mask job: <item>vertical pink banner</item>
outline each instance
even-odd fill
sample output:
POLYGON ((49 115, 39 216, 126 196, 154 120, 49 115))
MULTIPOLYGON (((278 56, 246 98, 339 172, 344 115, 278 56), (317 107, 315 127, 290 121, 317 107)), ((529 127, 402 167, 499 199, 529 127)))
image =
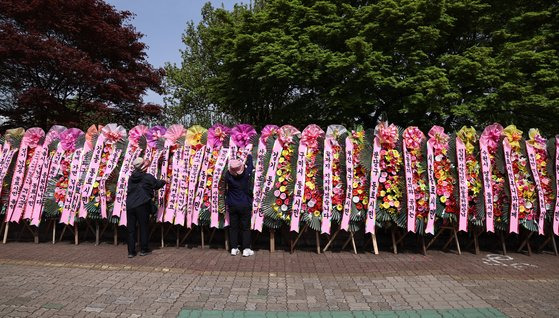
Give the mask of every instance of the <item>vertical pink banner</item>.
POLYGON ((437 183, 434 176, 435 173, 434 168, 434 156, 433 141, 430 139, 427 143, 427 169, 429 192, 429 215, 425 232, 427 233, 434 234, 434 225, 436 216, 437 192, 437 183))
MULTIPOLYGON (((160 172, 159 179, 169 182, 168 177, 168 165, 170 153, 170 149, 171 145, 166 142, 164 147, 160 172)), ((167 186, 165 186, 157 191, 158 193, 157 199, 158 205, 157 218, 156 216, 157 222, 163 222, 166 204, 165 200, 166 196, 167 186)))
POLYGON ((181 157, 183 153, 182 148, 177 148, 172 156, 171 168, 172 166, 172 174, 170 186, 169 191, 169 198, 167 202, 163 219, 164 223, 165 222, 173 223, 174 221, 176 211, 179 188, 179 175, 180 169, 179 165, 181 161, 181 157))
POLYGON ((210 226, 213 228, 219 228, 219 185, 223 172, 225 168, 228 157, 230 153, 230 148, 221 148, 219 152, 217 160, 215 166, 212 180, 213 180, 211 188, 211 217, 210 226))
POLYGON ((30 193, 32 181, 35 173, 40 163, 42 166, 42 162, 39 162, 42 152, 42 146, 37 146, 34 152, 29 165, 25 174, 25 178, 18 197, 16 203, 15 208, 10 221, 19 223, 24 213, 28 197, 30 193))
POLYGON ((493 202, 492 179, 491 172, 492 168, 491 165, 490 156, 488 148, 487 140, 483 135, 480 139, 481 165, 483 178, 484 195, 484 199, 486 215, 486 230, 489 232, 494 232, 494 224, 493 211, 494 207, 493 202))
POLYGON ((24 179, 26 163, 27 156, 28 150, 28 146, 25 140, 23 140, 20 146, 18 155, 16 159, 15 170, 12 179, 10 190, 9 200, 8 205, 6 212, 6 216, 5 220, 13 221, 13 215, 16 210, 16 206, 24 179))
POLYGON ((403 151, 405 174, 406 181, 407 209, 407 231, 415 233, 416 229, 415 222, 416 224, 416 205, 414 184, 413 175, 411 154, 408 151, 404 140, 403 145, 403 151))
POLYGON ((259 141, 257 157, 255 169, 254 184, 253 198, 252 209, 252 217, 251 226, 254 226, 256 220, 260 215, 260 210, 261 208, 260 203, 262 195, 262 187, 264 180, 264 171, 265 167, 264 160, 267 150, 266 145, 260 137, 259 141))
POLYGON ((353 154, 353 144, 350 137, 348 136, 345 141, 346 149, 345 148, 346 156, 346 182, 347 180, 346 194, 343 212, 340 229, 347 231, 348 230, 352 204, 353 182, 354 177, 353 154))
POLYGON ((376 213, 377 201, 379 182, 380 172, 381 174, 380 165, 380 153, 381 149, 380 144, 378 137, 375 137, 373 141, 373 148, 371 165, 370 182, 369 196, 368 209, 365 229, 365 233, 370 233, 375 234, 376 222, 376 213))
POLYGON ((127 226, 126 206, 127 188, 128 184, 128 180, 134 169, 132 165, 133 160, 137 158, 141 154, 141 149, 139 148, 132 150, 132 146, 129 144, 126 151, 121 168, 118 179, 114 206, 113 207, 113 216, 119 217, 119 225, 123 226, 127 226))
POLYGON ((462 140, 458 137, 456 137, 456 146, 457 166, 459 189, 459 231, 467 231, 468 223, 468 212, 469 204, 467 179, 466 168, 466 150, 465 145, 462 140))
POLYGON ((207 170, 212 150, 209 146, 206 146, 203 160, 201 168, 199 174, 198 187, 196 191, 194 202, 193 211, 192 224, 198 225, 200 211, 202 206, 203 196, 205 191, 205 187, 207 176, 207 170))
POLYGON ((82 161, 83 156, 82 156, 85 151, 86 150, 82 148, 80 148, 75 150, 72 156, 72 160, 70 164, 70 173, 66 195, 60 220, 60 223, 69 224, 73 224, 74 215, 72 214, 76 211, 71 210, 73 195, 76 189, 79 179, 80 165, 82 161))
POLYGON ((330 234, 331 225, 332 209, 332 189, 333 185, 332 180, 332 166, 333 162, 332 145, 333 140, 326 136, 325 143, 323 165, 323 209, 322 214, 321 233, 326 234, 330 234))
POLYGON ((196 189, 196 185, 198 180, 198 176, 199 172, 205 152, 206 146, 204 146, 197 151, 194 157, 193 163, 191 168, 189 172, 188 193, 187 199, 186 220, 186 224, 187 228, 191 228, 193 219, 195 193, 196 189))
POLYGON ((540 213, 538 219, 538 233, 543 236, 544 232, 544 227, 546 212, 546 208, 544 194, 536 162, 536 155, 533 146, 526 141, 526 149, 531 170, 534 177, 534 181, 536 186, 538 199, 538 204, 540 213))
POLYGON ((303 140, 301 140, 298 149, 298 157, 296 169, 296 181, 294 189, 294 197, 292 207, 292 215, 290 225, 290 231, 299 232, 299 225, 301 210, 301 205, 302 207, 305 186, 306 164, 306 159, 307 146, 305 145, 303 140))
MULTIPOLYGON (((274 184, 279 157, 281 152, 282 148, 279 138, 274 141, 274 144, 269 163, 266 175, 264 182, 264 186, 262 192, 262 197, 271 190, 274 184)), ((264 217, 263 212, 259 207, 259 213, 253 225, 253 229, 262 232, 263 221, 264 217)), ((259 199, 261 205, 261 201, 262 203, 262 198, 259 199)))
POLYGON ((80 204, 79 215, 80 218, 87 218, 87 211, 85 206, 88 202, 93 190, 93 185, 96 181, 102 157, 102 153, 104 148, 105 136, 100 132, 99 132, 89 165, 85 173, 85 177, 83 185, 81 188, 80 204))
POLYGON ((40 178, 37 188, 37 193, 33 202, 32 208, 31 225, 38 226, 40 222, 41 218, 41 214, 43 206, 43 199, 45 195, 46 190, 48 181, 58 172, 60 164, 64 151, 61 144, 59 143, 56 151, 52 158, 48 158, 44 161, 39 179, 40 178))
POLYGON ((184 225, 186 217, 187 194, 188 180, 188 169, 190 166, 190 148, 191 147, 187 146, 183 149, 183 153, 180 166, 179 177, 179 182, 178 180, 179 188, 179 193, 177 201, 177 209, 175 215, 175 225, 184 225))
POLYGON ((0 167, 1 168, 0 173, 0 192, 1 194, 4 179, 8 171, 10 166, 13 159, 14 154, 18 151, 16 150, 18 149, 10 148, 4 152, 3 157, 4 157, 0 167))
POLYGON ((559 136, 555 136, 555 171, 556 189, 556 193, 554 211, 553 230, 555 235, 559 235, 559 136))
POLYGON ((518 198, 517 187, 515 177, 512 165, 511 152, 511 147, 509 141, 505 138, 503 141, 505 164, 507 172, 509 186, 511 194, 511 198, 509 228, 509 233, 518 233, 518 224, 519 202, 518 198))
POLYGON ((111 154, 105 167, 103 175, 99 182, 99 188, 98 186, 99 191, 100 205, 101 215, 104 219, 108 217, 107 210, 107 199, 106 182, 109 177, 116 166, 121 155, 122 151, 121 149, 115 149, 111 154))

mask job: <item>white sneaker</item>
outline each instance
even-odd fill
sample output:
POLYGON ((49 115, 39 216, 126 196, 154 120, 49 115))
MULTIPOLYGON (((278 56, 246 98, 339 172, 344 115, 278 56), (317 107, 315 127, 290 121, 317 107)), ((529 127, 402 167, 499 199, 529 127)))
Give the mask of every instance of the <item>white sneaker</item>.
POLYGON ((243 252, 242 256, 244 257, 248 257, 254 255, 254 251, 250 250, 252 249, 247 248, 243 250, 243 252))
POLYGON ((240 251, 238 248, 233 248, 231 251, 231 255, 234 256, 238 255, 240 251))

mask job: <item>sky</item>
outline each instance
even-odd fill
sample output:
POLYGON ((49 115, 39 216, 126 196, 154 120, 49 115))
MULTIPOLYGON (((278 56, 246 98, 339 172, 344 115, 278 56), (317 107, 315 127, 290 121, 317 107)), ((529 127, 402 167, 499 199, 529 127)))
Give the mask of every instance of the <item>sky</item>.
MULTIPOLYGON (((211 2, 214 7, 223 7, 227 9, 232 9, 235 3, 248 2, 239 0, 162 0, 158 1, 154 0, 104 0, 119 10, 126 10, 136 14, 129 23, 135 26, 138 31, 144 34, 142 41, 147 44, 148 48, 147 53, 149 62, 155 67, 161 67, 167 62, 180 64, 180 50, 185 48, 181 38, 188 21, 200 22, 201 16, 201 8, 206 2, 211 2)), ((144 102, 163 104, 163 96, 151 91, 144 97, 144 102)))

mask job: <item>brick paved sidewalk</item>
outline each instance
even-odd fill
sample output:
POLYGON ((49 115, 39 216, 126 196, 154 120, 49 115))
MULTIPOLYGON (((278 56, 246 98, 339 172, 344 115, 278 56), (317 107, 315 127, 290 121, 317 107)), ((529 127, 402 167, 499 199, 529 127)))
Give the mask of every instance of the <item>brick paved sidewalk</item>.
POLYGON ((484 253, 480 255, 466 253, 462 255, 432 251, 426 256, 415 254, 353 254, 346 252, 317 255, 311 252, 299 251, 294 254, 260 251, 252 258, 232 257, 222 249, 168 248, 155 250, 152 255, 127 259, 125 246, 83 244, 76 246, 66 243, 50 244, 11 243, 0 246, 0 316, 15 317, 86 317, 198 317, 233 317, 254 316, 285 317, 383 317, 393 316, 410 317, 474 317, 507 315, 513 317, 546 317, 559 316, 559 257, 540 253, 531 257, 515 253, 505 256, 484 253))

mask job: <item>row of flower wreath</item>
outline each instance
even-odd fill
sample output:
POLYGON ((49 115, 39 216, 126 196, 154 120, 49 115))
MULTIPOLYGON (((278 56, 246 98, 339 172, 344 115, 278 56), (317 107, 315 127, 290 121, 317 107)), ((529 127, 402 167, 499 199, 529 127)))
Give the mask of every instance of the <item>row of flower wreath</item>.
POLYGON ((559 206, 555 204, 557 193, 557 138, 546 141, 537 129, 530 129, 527 141, 514 125, 504 128, 498 124, 487 126, 481 134, 466 126, 449 136, 442 127, 433 126, 426 137, 417 127, 400 128, 382 121, 374 130, 364 131, 361 127, 349 132, 341 125, 330 125, 326 132, 316 125, 310 125, 301 132, 292 126, 265 125, 259 137, 252 126, 243 123, 232 128, 217 124, 207 130, 197 124, 187 129, 180 125, 147 127, 139 124, 128 132, 119 125, 92 126, 85 133, 78 129, 53 126, 47 134, 40 128, 8 130, 0 140, 0 190, 5 221, 29 220, 35 226, 44 218, 58 218, 66 225, 85 218, 107 218, 126 226, 126 190, 128 178, 132 171, 131 162, 140 155, 151 161, 149 172, 167 181, 167 186, 159 191, 157 221, 187 226, 204 225, 221 228, 229 224, 223 199, 223 174, 230 158, 244 159, 251 153, 255 160, 252 228, 261 231, 263 227, 276 228, 287 222, 293 232, 303 226, 328 234, 333 221, 346 231, 357 231, 364 222, 366 232, 374 233, 377 226, 397 225, 413 232, 430 233, 440 224, 452 224, 464 231, 476 227, 492 232, 498 229, 518 233, 519 225, 543 235, 547 223, 557 235, 559 231, 559 206))

